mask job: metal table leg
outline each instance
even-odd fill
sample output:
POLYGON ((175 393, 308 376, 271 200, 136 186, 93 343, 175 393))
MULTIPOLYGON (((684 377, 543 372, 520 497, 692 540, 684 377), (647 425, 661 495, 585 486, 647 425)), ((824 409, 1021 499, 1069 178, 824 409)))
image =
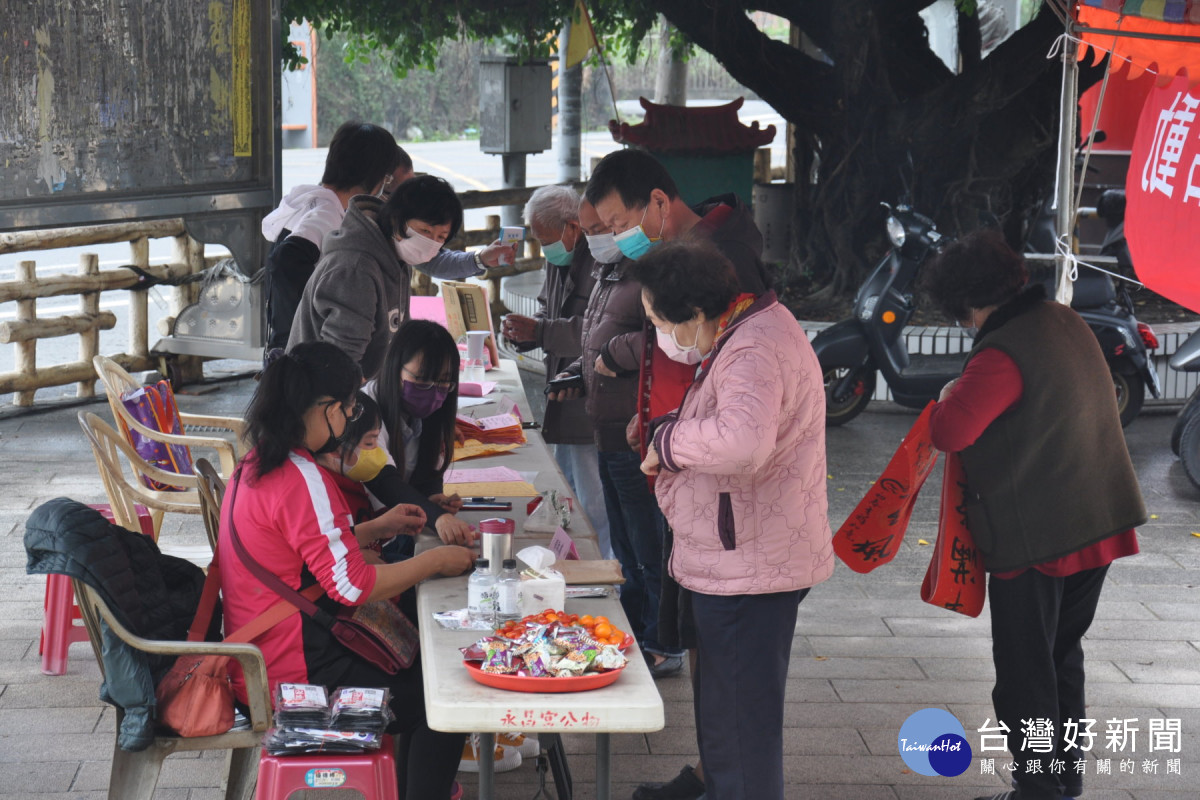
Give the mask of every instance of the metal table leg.
POLYGON ((479 770, 479 800, 494 800, 494 787, 495 769, 494 756, 496 744, 494 733, 480 733, 478 758, 479 770))
POLYGON ((611 800, 611 750, 610 733, 597 733, 596 738, 596 770, 597 800, 611 800))
POLYGON ((558 800, 573 800, 573 782, 566 754, 559 734, 541 733, 539 739, 546 753, 552 772, 558 800))

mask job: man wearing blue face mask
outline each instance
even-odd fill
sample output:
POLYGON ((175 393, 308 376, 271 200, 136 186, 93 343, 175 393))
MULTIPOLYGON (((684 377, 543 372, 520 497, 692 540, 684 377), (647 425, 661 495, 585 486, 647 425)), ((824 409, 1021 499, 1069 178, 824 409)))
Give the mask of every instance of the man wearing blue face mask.
MULTIPOLYGON (((580 355, 584 312, 595 281, 592 275, 594 263, 579 222, 580 197, 573 189, 559 185, 543 186, 533 193, 524 210, 524 218, 533 236, 540 242, 546 261, 543 286, 538 298, 538 311, 531 317, 515 314, 506 315, 502 328, 502 334, 520 350, 540 348, 544 351, 547 379, 557 376, 580 355)), ((556 459, 597 534, 602 553, 610 553, 608 522, 599 475, 592 427, 583 400, 577 397, 566 402, 548 402, 542 431, 544 440, 552 445, 556 459)))

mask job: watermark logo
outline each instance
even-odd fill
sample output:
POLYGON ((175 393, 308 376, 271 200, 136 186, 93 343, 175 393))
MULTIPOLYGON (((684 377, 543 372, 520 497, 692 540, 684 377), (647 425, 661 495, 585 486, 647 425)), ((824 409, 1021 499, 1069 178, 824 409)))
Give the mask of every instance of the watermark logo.
POLYGON ((973 754, 970 745, 965 738, 965 728, 954 715, 942 709, 928 708, 920 710, 909 716, 900 729, 898 736, 898 750, 905 764, 920 775, 954 777, 966 771, 972 762, 973 754))

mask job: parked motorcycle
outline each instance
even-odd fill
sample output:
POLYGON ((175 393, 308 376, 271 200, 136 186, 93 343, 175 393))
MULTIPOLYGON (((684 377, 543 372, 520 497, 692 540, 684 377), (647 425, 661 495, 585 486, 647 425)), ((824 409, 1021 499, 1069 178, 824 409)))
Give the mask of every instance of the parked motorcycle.
MULTIPOLYGON (((1186 476, 1196 487, 1200 489, 1200 386, 1193 392, 1179 413, 1172 431, 1170 443, 1172 451, 1180 457, 1186 476)), ((1200 372, 1200 329, 1196 329, 1183 343, 1169 359, 1169 366, 1176 370, 1186 372, 1200 372)))
POLYGON ((876 373, 881 372, 898 404, 919 409, 936 397, 945 384, 960 375, 966 354, 929 356, 909 353, 902 332, 916 309, 913 293, 920 266, 943 240, 933 221, 906 205, 892 206, 881 204, 888 210, 887 231, 893 246, 868 277, 855 296, 852 316, 821 331, 812 342, 823 372, 826 392, 826 425, 847 424, 867 407, 875 390, 876 373))
MULTIPOLYGON (((1075 282, 1071 304, 1094 332, 1111 369, 1122 425, 1127 425, 1141 412, 1147 388, 1155 398, 1161 397, 1161 384, 1151 356, 1159 343, 1151 327, 1137 320, 1127 282, 1096 269, 1081 265, 1075 282)), ((1105 220, 1106 230, 1098 255, 1110 257, 1116 262, 1108 265, 1118 275, 1133 277, 1135 273, 1124 232, 1125 193, 1123 189, 1110 188, 1103 191, 1097 199, 1095 214, 1105 220)), ((1053 210, 1045 210, 1026 248, 1028 252, 1053 253, 1054 247, 1053 210)), ((1046 279, 1048 292, 1054 294, 1053 277, 1046 279)))
MULTIPOLYGON (((921 264, 946 242, 931 220, 905 204, 893 208, 883 203, 888 210, 887 231, 893 246, 856 293, 852 318, 838 322, 818 334, 812 342, 824 375, 826 394, 826 425, 844 425, 864 410, 875 392, 876 373, 882 374, 897 404, 918 409, 937 397, 944 385, 960 375, 967 354, 909 354, 902 331, 915 312, 914 287, 921 264)), ((1122 423, 1127 426, 1141 410, 1147 386, 1157 398, 1162 392, 1148 352, 1159 345, 1150 327, 1136 320, 1127 291, 1115 287, 1111 276, 1081 267, 1071 304, 1094 332, 1110 366, 1122 423)))

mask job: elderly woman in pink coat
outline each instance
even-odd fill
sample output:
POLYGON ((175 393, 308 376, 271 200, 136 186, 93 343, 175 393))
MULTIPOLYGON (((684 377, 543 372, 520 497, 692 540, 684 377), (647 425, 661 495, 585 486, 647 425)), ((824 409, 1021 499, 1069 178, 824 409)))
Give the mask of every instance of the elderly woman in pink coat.
POLYGON ((711 244, 680 241, 659 246, 633 265, 633 276, 643 286, 643 302, 661 348, 672 359, 697 366, 697 376, 677 411, 658 421, 642 471, 656 476, 656 496, 675 536, 668 569, 676 581, 691 593, 698 644, 694 707, 708 800, 783 800, 782 733, 785 684, 798 607, 809 588, 831 576, 834 560, 827 515, 823 380, 818 361, 800 325, 770 290, 759 297, 740 293, 732 266, 711 244))

